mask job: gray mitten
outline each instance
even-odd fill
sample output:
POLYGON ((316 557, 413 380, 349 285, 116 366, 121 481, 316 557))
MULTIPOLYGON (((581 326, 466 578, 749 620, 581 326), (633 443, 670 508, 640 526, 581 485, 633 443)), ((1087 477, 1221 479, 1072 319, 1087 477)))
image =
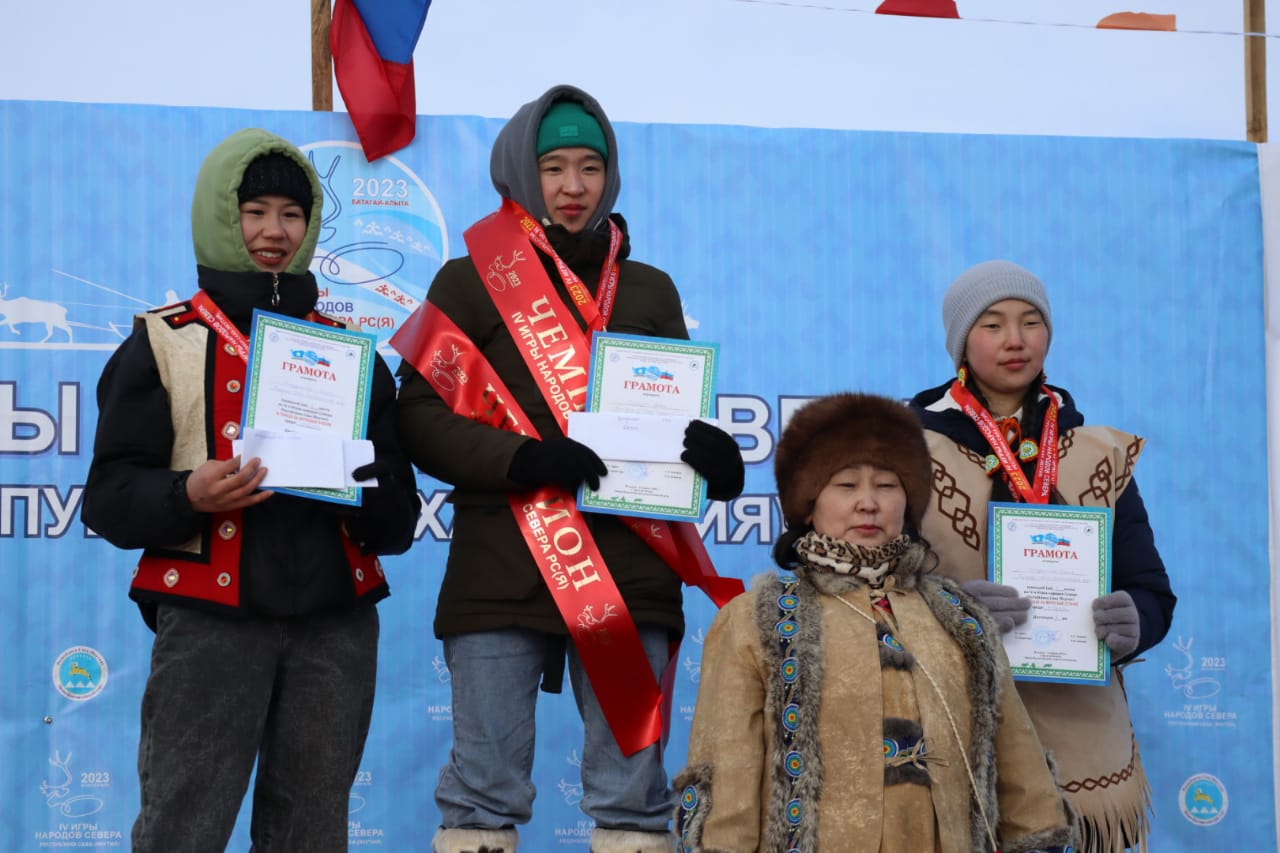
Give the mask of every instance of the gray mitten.
POLYGON ((1137 648, 1140 635, 1140 625, 1138 612, 1130 594, 1124 591, 1118 591, 1095 599, 1092 604, 1096 636, 1107 644, 1116 658, 1125 658, 1137 648))
POLYGON ((1018 590, 1014 587, 985 580, 972 580, 962 583, 962 588, 981 603, 987 610, 1002 633, 1006 633, 1027 621, 1032 600, 1020 596, 1018 590))

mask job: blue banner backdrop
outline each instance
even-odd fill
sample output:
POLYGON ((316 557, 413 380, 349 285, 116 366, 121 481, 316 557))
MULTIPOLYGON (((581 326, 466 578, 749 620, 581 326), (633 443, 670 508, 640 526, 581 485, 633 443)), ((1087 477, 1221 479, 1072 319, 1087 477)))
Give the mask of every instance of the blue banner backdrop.
MULTIPOLYGON (((721 344, 719 415, 741 439, 749 463, 746 494, 711 509, 703 528, 721 573, 747 578, 770 567, 769 546, 780 530, 771 470, 773 444, 789 412, 806 397, 852 388, 905 396, 949 376, 938 306, 950 278, 973 262, 1007 256, 1042 274, 1055 305, 1049 379, 1072 390, 1091 423, 1111 423, 1149 438, 1137 472, 1180 603, 1169 638, 1126 672, 1138 735, 1154 787, 1155 850, 1269 848, 1276 836, 1271 741, 1262 257, 1257 154, 1252 145, 1220 142, 867 133, 712 126, 620 125, 622 196, 636 257, 669 270, 681 288, 692 336, 721 344)), ((11 583, 0 607, 5 666, 0 670, 0 849, 124 848, 137 805, 136 742, 151 636, 125 595, 136 554, 118 551, 85 529, 77 515, 96 422, 94 383, 137 312, 188 295, 194 286, 189 210, 196 170, 211 147, 236 128, 262 125, 308 149, 326 185, 325 228, 315 266, 328 312, 360 322, 384 341, 420 299, 443 260, 461 251, 461 231, 498 205, 486 164, 500 120, 422 116, 415 145, 373 165, 364 162, 344 115, 0 101, 0 564, 11 583)), ((450 741, 449 675, 430 627, 451 525, 445 487, 424 477, 419 541, 407 555, 386 561, 394 595, 381 605, 383 637, 377 708, 365 759, 351 797, 350 844, 393 851, 426 850, 438 819, 431 793, 450 741)), ((524 831, 524 850, 585 849, 591 826, 580 813, 580 733, 572 698, 545 695, 540 707, 536 818, 524 831)), ((697 689, 702 638, 715 610, 698 592, 688 595, 689 631, 680 654, 668 766, 681 768, 697 689)), ((248 848, 243 818, 231 848, 248 848)))

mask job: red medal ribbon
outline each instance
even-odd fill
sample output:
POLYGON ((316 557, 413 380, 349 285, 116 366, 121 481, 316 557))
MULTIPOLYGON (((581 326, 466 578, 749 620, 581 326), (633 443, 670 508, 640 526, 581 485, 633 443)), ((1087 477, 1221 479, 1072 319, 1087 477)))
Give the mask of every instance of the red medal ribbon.
POLYGON ((976 425, 996 455, 1016 497, 1027 503, 1049 504, 1052 491, 1057 482, 1058 464, 1058 405, 1056 397, 1047 385, 1041 387, 1049 401, 1043 424, 1035 473, 1034 483, 1029 482, 1000 425, 958 377, 951 385, 950 394, 964 412, 976 425))
POLYGON ((216 334, 224 343, 234 348, 241 360, 247 364, 249 351, 249 341, 236 327, 205 291, 200 290, 189 300, 201 318, 216 334))
POLYGON ((498 215, 515 216, 531 242, 554 261, 560 277, 588 327, 588 333, 605 330, 611 316, 619 282, 619 266, 616 259, 621 247, 622 237, 621 229, 611 219, 607 220, 610 230, 610 247, 601 271, 598 288, 598 304, 580 278, 556 253, 542 227, 522 206, 510 199, 504 199, 502 209, 498 215))
MULTIPOLYGON (((242 361, 247 364, 250 345, 248 338, 241 333, 209 295, 206 291, 200 290, 189 300, 201 318, 225 344, 233 348, 242 361)), ((318 322, 318 317, 313 310, 304 319, 311 322, 318 322)), ((325 318, 325 324, 335 325, 337 324, 325 318)))

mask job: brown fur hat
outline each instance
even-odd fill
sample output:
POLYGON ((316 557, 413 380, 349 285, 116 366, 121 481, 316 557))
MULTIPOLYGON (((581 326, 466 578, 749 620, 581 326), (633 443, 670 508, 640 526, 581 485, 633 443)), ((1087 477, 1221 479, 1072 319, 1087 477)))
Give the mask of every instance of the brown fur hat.
POLYGON ((931 490, 931 459, 918 416, 904 404, 890 398, 869 394, 842 393, 816 399, 797 410, 782 433, 775 454, 775 476, 784 519, 789 529, 804 527, 818 496, 835 473, 849 466, 866 463, 898 474, 907 497, 906 523, 918 532, 931 490))

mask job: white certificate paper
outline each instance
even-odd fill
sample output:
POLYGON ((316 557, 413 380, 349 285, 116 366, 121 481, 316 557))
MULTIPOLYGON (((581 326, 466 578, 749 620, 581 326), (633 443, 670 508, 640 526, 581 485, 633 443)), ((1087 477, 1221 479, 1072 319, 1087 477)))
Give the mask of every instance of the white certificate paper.
POLYGON ((1105 685, 1111 676, 1109 647, 1095 636, 1092 601, 1110 591, 1112 509, 1102 508, 991 502, 989 532, 991 580, 1014 587, 1033 602, 1028 621, 1004 635, 1004 643, 1015 679, 1105 685))
MULTIPOLYGON (((241 422, 242 437, 278 455, 277 466, 283 470, 295 469, 303 455, 315 461, 316 472, 337 465, 345 467, 344 455, 350 442, 365 439, 376 345, 376 336, 255 310, 251 332, 244 409, 241 422), (332 458, 320 460, 323 451, 315 451, 316 446, 332 446, 332 458), (307 441, 278 440, 290 434, 301 434, 307 441)), ((343 504, 360 505, 361 489, 349 483, 347 470, 330 487, 291 488, 291 483, 273 486, 277 491, 343 504)), ((263 457, 263 464, 271 470, 272 459, 263 457)))
MULTIPOLYGON (((705 508, 705 480, 688 465, 679 461, 685 428, 691 419, 710 419, 714 403, 719 344, 608 333, 594 334, 587 411, 613 416, 618 429, 630 437, 623 448, 612 441, 606 452, 598 451, 609 470, 597 491, 580 488, 577 504, 584 511, 685 520, 700 520, 705 508)), ((576 430, 571 422, 571 438, 576 430)))

